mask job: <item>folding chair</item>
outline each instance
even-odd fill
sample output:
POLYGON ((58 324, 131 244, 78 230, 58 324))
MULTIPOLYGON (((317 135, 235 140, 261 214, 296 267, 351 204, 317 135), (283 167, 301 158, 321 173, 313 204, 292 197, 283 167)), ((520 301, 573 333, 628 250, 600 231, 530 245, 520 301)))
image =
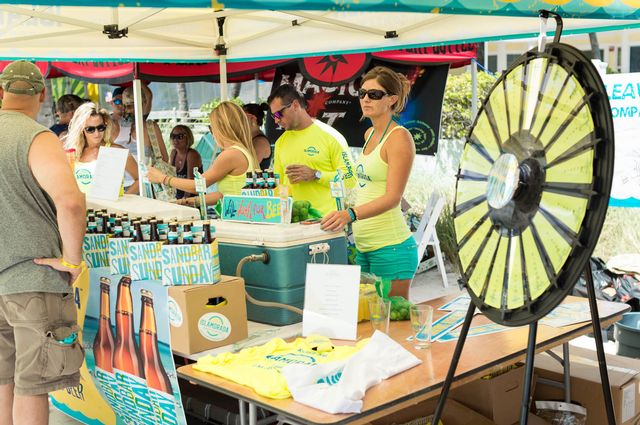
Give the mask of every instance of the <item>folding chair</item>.
POLYGON ((441 274, 444 287, 448 287, 447 277, 442 254, 436 231, 436 224, 443 209, 445 204, 445 199, 436 193, 433 193, 427 202, 426 208, 416 231, 413 236, 418 246, 418 263, 422 261, 426 249, 428 245, 433 246, 435 254, 437 266, 441 274))

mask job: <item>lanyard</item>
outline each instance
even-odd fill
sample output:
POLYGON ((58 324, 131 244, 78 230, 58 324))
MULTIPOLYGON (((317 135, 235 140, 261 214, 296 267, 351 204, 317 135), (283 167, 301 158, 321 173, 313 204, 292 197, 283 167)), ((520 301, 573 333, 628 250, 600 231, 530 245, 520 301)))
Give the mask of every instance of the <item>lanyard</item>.
MULTIPOLYGON (((388 123, 384 130, 380 139, 380 143, 383 140, 389 128, 391 123, 393 122, 393 118, 391 118, 388 123)), ((364 150, 368 144, 368 143, 372 137, 375 131, 375 128, 374 128, 365 142, 364 146, 363 147, 363 153, 364 151, 364 150)))

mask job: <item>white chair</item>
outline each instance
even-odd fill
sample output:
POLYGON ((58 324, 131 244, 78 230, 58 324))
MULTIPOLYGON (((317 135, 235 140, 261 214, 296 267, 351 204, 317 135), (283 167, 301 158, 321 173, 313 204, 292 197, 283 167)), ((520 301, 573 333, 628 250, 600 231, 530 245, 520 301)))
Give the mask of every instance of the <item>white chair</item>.
POLYGON ((416 231, 413 236, 418 246, 418 263, 422 261, 425 251, 428 245, 433 246, 435 254, 436 263, 442 278, 444 287, 448 287, 447 276, 436 230, 436 224, 443 209, 445 204, 445 199, 436 193, 433 193, 427 202, 426 208, 416 231))

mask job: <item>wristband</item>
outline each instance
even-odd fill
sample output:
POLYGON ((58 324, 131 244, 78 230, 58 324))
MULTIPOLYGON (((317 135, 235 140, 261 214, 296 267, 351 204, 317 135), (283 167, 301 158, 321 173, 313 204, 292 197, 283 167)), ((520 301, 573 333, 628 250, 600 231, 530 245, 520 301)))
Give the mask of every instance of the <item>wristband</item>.
POLYGON ((167 179, 170 177, 167 175, 165 175, 162 181, 162 184, 165 185, 167 184, 167 179))
POLYGON ((78 269, 82 267, 82 262, 79 264, 78 265, 72 264, 64 260, 64 258, 63 257, 60 261, 60 264, 65 267, 72 269, 78 269))
POLYGON ((351 219, 351 222, 355 222, 357 219, 357 217, 353 209, 354 208, 349 208, 345 211, 347 211, 351 219))
POLYGON ((173 178, 173 176, 169 177, 166 185, 170 187, 171 187, 171 182, 173 178))

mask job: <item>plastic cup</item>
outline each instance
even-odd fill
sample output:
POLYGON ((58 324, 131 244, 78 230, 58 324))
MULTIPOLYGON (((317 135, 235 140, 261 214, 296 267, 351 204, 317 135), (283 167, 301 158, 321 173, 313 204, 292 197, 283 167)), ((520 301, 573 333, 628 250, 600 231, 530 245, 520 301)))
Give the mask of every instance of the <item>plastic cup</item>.
POLYGON ((410 318, 413 334, 414 348, 419 349, 428 349, 431 345, 431 334, 432 326, 433 308, 428 305, 412 305, 410 308, 410 318))
POLYGON ((385 300, 379 297, 376 297, 369 300, 370 321, 372 325, 373 331, 378 330, 388 335, 389 325, 389 320, 391 304, 390 300, 385 300))

